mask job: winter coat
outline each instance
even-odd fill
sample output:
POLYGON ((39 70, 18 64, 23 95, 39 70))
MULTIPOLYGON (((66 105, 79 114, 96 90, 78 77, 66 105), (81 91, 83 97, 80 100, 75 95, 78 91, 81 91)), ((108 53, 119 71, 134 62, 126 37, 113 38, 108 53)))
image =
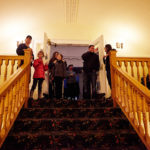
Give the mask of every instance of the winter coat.
POLYGON ((82 55, 82 58, 84 62, 82 63, 84 63, 83 70, 86 72, 99 71, 100 67, 99 56, 96 54, 92 52, 88 52, 90 51, 87 52, 82 55))
POLYGON ((33 78, 41 78, 45 79, 45 71, 48 70, 48 65, 44 65, 42 60, 41 59, 38 59, 34 60, 33 66, 35 69, 35 70, 33 78))
POLYGON ((110 72, 110 59, 108 55, 106 58, 103 58, 103 63, 104 61, 106 71, 109 72, 110 72))
POLYGON ((60 77, 65 78, 66 76, 66 63, 62 61, 56 61, 58 62, 54 63, 54 73, 53 71, 54 75, 52 76, 56 77, 60 77))
POLYGON ((67 71, 67 84, 77 83, 76 82, 76 76, 75 72, 71 71, 67 71))

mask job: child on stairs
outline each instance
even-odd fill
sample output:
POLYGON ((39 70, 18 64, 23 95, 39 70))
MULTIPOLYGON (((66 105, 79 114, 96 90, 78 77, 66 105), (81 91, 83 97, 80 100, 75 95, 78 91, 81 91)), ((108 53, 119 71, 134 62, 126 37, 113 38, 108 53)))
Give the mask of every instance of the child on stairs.
POLYGON ((56 97, 57 99, 61 99, 62 97, 62 89, 63 81, 66 76, 66 63, 63 59, 63 57, 60 53, 59 55, 58 53, 57 58, 53 63, 54 65, 54 73, 53 71, 54 75, 53 73, 55 86, 56 97))
POLYGON ((75 72, 73 71, 74 67, 72 64, 68 66, 67 76, 66 80, 67 78, 67 95, 68 99, 77 100, 79 96, 79 85, 76 79, 77 76, 75 72))
POLYGON ((45 71, 49 69, 48 68, 47 62, 45 65, 43 62, 44 53, 41 49, 38 53, 38 59, 34 60, 33 66, 35 70, 33 78, 33 83, 30 93, 30 98, 33 98, 33 94, 35 89, 37 85, 38 82, 38 99, 41 99, 42 85, 43 81, 45 78, 45 71))

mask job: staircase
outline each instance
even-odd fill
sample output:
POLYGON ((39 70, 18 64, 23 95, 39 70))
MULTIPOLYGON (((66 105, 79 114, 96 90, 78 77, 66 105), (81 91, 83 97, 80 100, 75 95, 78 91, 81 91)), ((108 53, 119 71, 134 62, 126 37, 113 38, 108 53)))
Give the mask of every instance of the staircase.
POLYGON ((66 100, 57 100, 43 99, 37 102, 35 100, 32 104, 32 107, 27 108, 23 108, 20 113, 4 143, 1 149, 4 150, 38 150, 61 149, 78 150, 83 149, 98 150, 96 149, 109 150, 144 150, 146 149, 128 121, 119 108, 114 108, 112 100, 101 97, 100 99, 94 100, 80 100, 76 101, 66 100))

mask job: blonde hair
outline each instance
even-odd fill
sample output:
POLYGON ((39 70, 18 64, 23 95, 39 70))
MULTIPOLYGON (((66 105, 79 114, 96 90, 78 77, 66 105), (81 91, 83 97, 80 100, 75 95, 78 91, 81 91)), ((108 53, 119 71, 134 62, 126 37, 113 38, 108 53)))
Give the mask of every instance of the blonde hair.
POLYGON ((40 50, 37 55, 38 56, 41 52, 43 55, 44 58, 44 54, 43 50, 40 50))

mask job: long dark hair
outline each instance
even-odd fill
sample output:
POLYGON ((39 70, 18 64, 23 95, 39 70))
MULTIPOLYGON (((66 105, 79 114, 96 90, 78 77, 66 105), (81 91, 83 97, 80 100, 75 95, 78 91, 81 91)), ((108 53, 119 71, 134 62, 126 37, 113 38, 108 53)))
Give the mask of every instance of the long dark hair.
POLYGON ((112 46, 110 44, 106 44, 105 47, 107 51, 106 53, 108 54, 111 49, 112 51, 112 46))
POLYGON ((58 52, 59 55, 59 52, 55 51, 57 52, 54 52, 52 57, 49 62, 50 63, 54 62, 56 58, 55 56, 58 52))

